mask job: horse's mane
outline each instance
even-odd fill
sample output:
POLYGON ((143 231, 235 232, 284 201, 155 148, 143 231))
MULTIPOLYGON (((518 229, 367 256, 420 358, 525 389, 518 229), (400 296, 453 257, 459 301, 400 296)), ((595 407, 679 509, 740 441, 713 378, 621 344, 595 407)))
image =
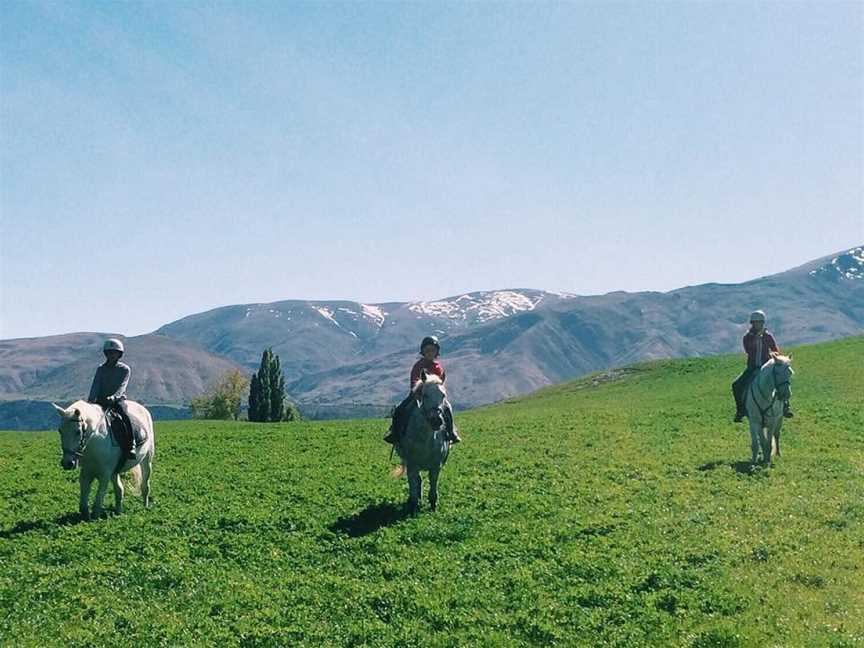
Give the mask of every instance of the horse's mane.
POLYGON ((426 381, 419 380, 414 384, 413 391, 418 394, 423 388, 426 385, 430 384, 435 385, 439 385, 443 386, 443 381, 438 375, 434 374, 427 374, 426 381))
POLYGON ((66 409, 66 411, 71 414, 76 409, 80 411, 82 419, 88 422, 92 427, 96 427, 101 419, 104 415, 103 409, 99 406, 88 402, 84 400, 78 400, 70 404, 66 409))
POLYGON ((778 353, 774 353, 771 355, 771 359, 782 364, 791 364, 791 358, 782 354, 778 353))

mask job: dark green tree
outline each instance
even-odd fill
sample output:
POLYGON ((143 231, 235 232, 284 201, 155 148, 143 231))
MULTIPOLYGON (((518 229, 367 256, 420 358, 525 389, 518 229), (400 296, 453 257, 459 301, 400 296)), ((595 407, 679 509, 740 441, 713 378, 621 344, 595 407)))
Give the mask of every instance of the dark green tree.
POLYGON ((266 422, 270 420, 269 414, 271 393, 270 375, 270 367, 272 360, 272 350, 268 348, 264 350, 258 372, 259 394, 259 404, 258 421, 262 422, 266 422))
POLYGON ((273 353, 271 347, 264 350, 258 372, 252 375, 250 386, 248 420, 262 422, 274 422, 282 420, 285 407, 284 376, 281 369, 281 363, 278 356, 273 353))
POLYGON ((260 421, 260 385, 258 380, 257 373, 253 373, 251 378, 248 402, 248 411, 247 416, 249 421, 260 421))
POLYGON ((268 415, 267 421, 278 422, 282 420, 284 409, 285 392, 284 385, 284 376, 281 369, 281 365, 279 357, 271 353, 271 361, 269 369, 270 399, 268 415))

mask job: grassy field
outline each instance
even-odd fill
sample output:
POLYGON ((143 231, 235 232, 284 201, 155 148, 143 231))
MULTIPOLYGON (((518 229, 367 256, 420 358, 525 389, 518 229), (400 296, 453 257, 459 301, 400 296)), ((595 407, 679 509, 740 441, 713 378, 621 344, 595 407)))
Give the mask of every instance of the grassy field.
POLYGON ((152 510, 130 500, 123 516, 77 524, 77 475, 60 470, 57 433, 0 433, 0 642, 3 646, 114 645, 120 637, 130 645, 344 645, 453 646, 476 645, 864 646, 864 337, 795 349, 794 403, 798 416, 783 427, 783 455, 771 469, 750 470, 747 426, 733 424, 728 384, 742 364, 739 356, 643 364, 609 378, 582 380, 458 417, 465 442, 455 449, 443 473, 439 511, 406 518, 401 512, 407 484, 389 477, 384 420, 273 425, 194 422, 158 423, 152 510))

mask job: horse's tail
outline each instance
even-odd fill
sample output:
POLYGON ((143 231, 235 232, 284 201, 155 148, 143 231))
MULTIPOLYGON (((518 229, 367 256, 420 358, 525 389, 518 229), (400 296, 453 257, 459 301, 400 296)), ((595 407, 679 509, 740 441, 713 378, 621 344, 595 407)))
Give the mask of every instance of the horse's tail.
POLYGON ((403 464, 399 464, 401 465, 396 466, 392 469, 390 473, 391 477, 398 479, 404 477, 407 473, 407 467, 403 464))
POLYGON ((128 478, 128 487, 133 495, 137 496, 141 494, 142 474, 140 464, 135 466, 125 473, 128 478))

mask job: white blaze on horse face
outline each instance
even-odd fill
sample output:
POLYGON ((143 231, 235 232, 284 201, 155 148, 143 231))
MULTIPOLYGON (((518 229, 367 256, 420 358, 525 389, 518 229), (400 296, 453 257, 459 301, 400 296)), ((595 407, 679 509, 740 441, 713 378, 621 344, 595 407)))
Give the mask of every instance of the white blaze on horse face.
POLYGON ((435 383, 424 384, 422 396, 423 400, 423 408, 428 410, 440 407, 442 404, 446 394, 442 385, 435 383))

